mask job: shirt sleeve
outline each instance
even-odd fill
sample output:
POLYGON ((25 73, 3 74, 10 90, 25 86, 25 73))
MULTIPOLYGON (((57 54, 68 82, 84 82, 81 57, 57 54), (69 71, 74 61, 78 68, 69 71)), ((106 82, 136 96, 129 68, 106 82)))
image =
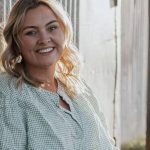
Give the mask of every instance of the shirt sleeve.
POLYGON ((86 88, 86 96, 90 101, 90 102, 98 116, 101 122, 107 133, 110 143, 112 144, 113 150, 118 150, 120 149, 115 146, 115 142, 113 138, 111 137, 107 127, 106 121, 103 113, 100 108, 98 101, 96 97, 93 93, 89 86, 85 83, 85 81, 82 82, 85 84, 86 88))
POLYGON ((21 111, 16 101, 17 100, 14 100, 12 95, 8 96, 10 94, 7 94, 7 96, 0 91, 0 149, 3 150, 25 150, 26 148, 26 137, 25 126, 23 122, 23 116, 21 111))

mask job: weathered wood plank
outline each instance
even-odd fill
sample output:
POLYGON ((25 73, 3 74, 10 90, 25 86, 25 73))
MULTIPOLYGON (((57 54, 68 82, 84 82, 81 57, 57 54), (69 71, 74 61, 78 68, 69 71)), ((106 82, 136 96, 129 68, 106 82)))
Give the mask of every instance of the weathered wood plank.
MULTIPOLYGON (((150 150, 150 68, 148 68, 148 86, 147 101, 147 125, 146 140, 146 150, 150 150)), ((149 46, 148 57, 148 66, 150 66, 150 43, 149 41, 149 46)), ((149 39, 150 41, 150 26, 149 28, 149 39)), ((150 13, 150 2, 149 4, 149 15, 150 13)), ((149 22, 150 20, 150 14, 149 16, 149 22)))
POLYGON ((100 106, 104 106, 102 108, 107 121, 108 128, 112 136, 117 138, 117 144, 119 140, 119 134, 120 116, 120 112, 118 107, 120 107, 119 102, 120 101, 119 94, 120 90, 118 86, 119 80, 119 66, 118 58, 120 58, 117 47, 117 43, 116 18, 116 7, 110 9, 110 0, 80 0, 80 23, 79 30, 80 34, 79 39, 79 46, 80 50, 83 55, 84 59, 84 66, 82 71, 84 78, 88 83, 96 94, 98 98, 100 106))
POLYGON ((123 0, 122 3, 122 44, 121 42, 122 55, 121 59, 122 59, 121 83, 121 118, 122 138, 122 142, 127 142, 131 140, 136 138, 145 137, 146 123, 146 104, 147 72, 147 65, 148 43, 148 0, 123 0))

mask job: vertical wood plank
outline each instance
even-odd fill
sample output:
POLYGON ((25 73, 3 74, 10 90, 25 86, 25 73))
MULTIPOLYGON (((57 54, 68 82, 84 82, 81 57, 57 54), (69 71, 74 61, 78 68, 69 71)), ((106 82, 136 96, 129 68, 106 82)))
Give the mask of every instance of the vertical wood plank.
POLYGON ((148 4, 148 0, 138 0, 134 1, 128 0, 124 0, 126 1, 122 1, 122 41, 121 45, 122 53, 121 57, 122 61, 121 82, 121 112, 122 118, 121 116, 122 127, 121 125, 122 131, 122 142, 128 142, 134 139, 145 138, 146 126, 146 103, 147 97, 146 99, 147 91, 146 93, 147 83, 147 65, 148 43, 148 4))
POLYGON ((75 44, 76 44, 77 48, 79 45, 79 0, 59 0, 63 5, 65 9, 68 13, 72 22, 74 35, 73 39, 75 44))
POLYGON ((3 19, 5 23, 6 20, 6 0, 3 0, 3 19))
MULTIPOLYGON (((150 150, 150 68, 148 68, 148 85, 147 100, 147 123, 146 138, 146 150, 150 150)), ((148 57, 148 66, 150 66, 150 42, 149 42, 149 46, 148 57)), ((149 28, 149 41, 150 41, 150 26, 149 28)), ((150 13, 150 2, 148 6, 149 6, 148 10, 149 8, 149 15, 150 13)), ((149 16, 149 22, 150 20, 150 14, 149 16)))
POLYGON ((118 61, 120 57, 119 53, 120 49, 116 45, 118 44, 119 38, 117 33, 119 29, 117 27, 117 14, 119 11, 116 12, 116 8, 110 8, 110 0, 81 0, 80 3, 80 34, 79 45, 81 52, 84 57, 84 66, 82 72, 84 78, 91 88, 96 95, 100 105, 100 109, 103 111, 107 121, 108 129, 112 137, 116 137, 117 145, 119 142, 119 134, 120 118, 119 103, 120 99, 119 96, 120 92, 119 85, 120 80, 118 80, 120 75, 119 73, 120 67, 119 61, 118 61))

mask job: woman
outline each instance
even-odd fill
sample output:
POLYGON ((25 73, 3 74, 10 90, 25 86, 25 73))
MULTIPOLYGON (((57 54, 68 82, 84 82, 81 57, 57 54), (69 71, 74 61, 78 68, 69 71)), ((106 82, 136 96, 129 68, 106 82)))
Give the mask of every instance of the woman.
POLYGON ((4 150, 8 149, 15 150, 27 150, 25 149, 34 150, 114 150, 116 149, 106 129, 103 116, 100 110, 98 109, 96 100, 89 89, 80 78, 79 71, 79 56, 75 47, 72 42, 72 27, 67 15, 61 6, 55 0, 18 0, 13 7, 7 21, 3 32, 6 43, 6 48, 1 58, 4 70, 4 72, 0 76, 0 121, 0 149, 4 150))

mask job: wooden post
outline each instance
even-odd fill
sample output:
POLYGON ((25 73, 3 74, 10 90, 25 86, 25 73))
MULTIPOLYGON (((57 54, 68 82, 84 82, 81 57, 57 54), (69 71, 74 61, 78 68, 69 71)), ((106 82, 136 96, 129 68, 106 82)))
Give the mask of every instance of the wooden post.
MULTIPOLYGON (((147 105, 146 107, 147 101, 147 75, 148 67, 148 31, 148 0, 123 0, 121 5, 122 5, 121 12, 122 10, 121 21, 121 29, 122 27, 121 34, 122 34, 121 41, 121 79, 121 135, 122 143, 127 143, 140 138, 145 138, 146 134, 146 113, 147 105)), ((149 97, 150 99, 150 94, 149 97)))
POLYGON ((113 7, 117 6, 117 2, 119 1, 116 0, 110 0, 110 6, 113 7))
MULTIPOLYGON (((146 150, 150 150, 150 67, 148 67, 148 84, 147 99, 147 125, 146 140, 146 150)), ((150 26, 149 28, 149 44, 148 59, 148 66, 150 66, 150 26)), ((150 2, 149 4, 149 15, 150 13, 150 2)), ((149 16, 149 22, 150 20, 150 14, 149 16)))

